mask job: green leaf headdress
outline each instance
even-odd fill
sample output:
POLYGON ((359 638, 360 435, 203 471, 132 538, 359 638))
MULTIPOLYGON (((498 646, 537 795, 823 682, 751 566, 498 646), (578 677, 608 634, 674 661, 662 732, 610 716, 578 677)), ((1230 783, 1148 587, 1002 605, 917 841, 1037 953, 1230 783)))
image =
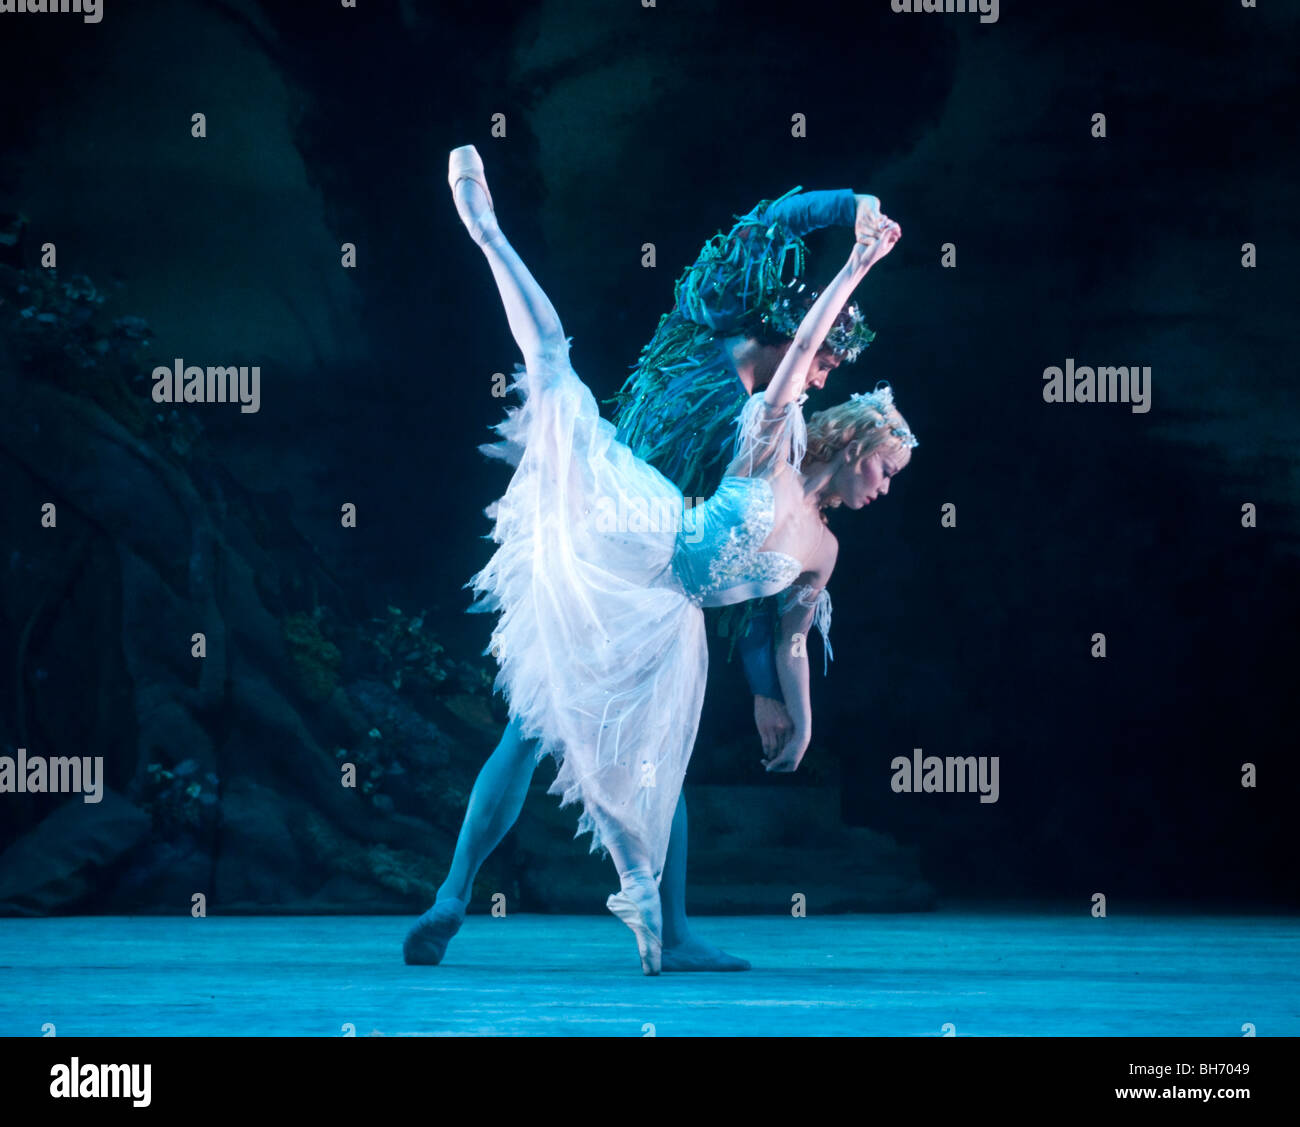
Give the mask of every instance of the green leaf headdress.
MULTIPOLYGON (((793 339, 806 314, 818 297, 819 291, 808 288, 796 279, 784 287, 762 315, 761 321, 771 332, 784 338, 793 339)), ((855 302, 840 312, 823 345, 843 362, 852 363, 877 335, 866 325, 862 312, 855 302)))

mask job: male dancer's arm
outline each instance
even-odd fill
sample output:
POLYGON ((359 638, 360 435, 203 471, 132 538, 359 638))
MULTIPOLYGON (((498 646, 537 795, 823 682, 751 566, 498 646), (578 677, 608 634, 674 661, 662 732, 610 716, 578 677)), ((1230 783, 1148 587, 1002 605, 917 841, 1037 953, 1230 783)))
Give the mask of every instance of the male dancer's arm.
POLYGON ((850 189, 802 192, 797 187, 775 201, 765 201, 738 218, 729 235, 716 235, 706 246, 694 265, 679 280, 674 294, 680 315, 723 334, 741 330, 752 315, 761 311, 777 295, 789 257, 794 256, 794 275, 801 276, 804 265, 802 236, 826 226, 854 226, 855 232, 873 230, 879 219, 879 199, 850 189))
MULTIPOLYGON (((679 314, 718 333, 742 332, 746 322, 777 295, 788 258, 793 255, 796 276, 803 274, 803 235, 828 226, 854 226, 856 234, 878 223, 880 203, 876 196, 844 190, 802 192, 797 187, 775 201, 762 203, 738 219, 729 236, 716 236, 705 248, 692 268, 678 282, 675 294, 679 314)), ((773 648, 775 611, 769 600, 756 606, 737 645, 754 704, 755 721, 765 753, 772 753, 790 738, 793 722, 784 705, 773 648)))
POLYGON ((844 190, 801 193, 797 187, 775 201, 765 201, 741 216, 729 234, 716 234, 674 284, 674 313, 665 314, 616 398, 615 418, 620 440, 670 478, 687 497, 708 496, 730 455, 733 422, 747 395, 718 342, 723 336, 753 333, 763 310, 778 296, 787 260, 793 254, 796 273, 802 273, 804 252, 801 235, 832 224, 860 226, 879 211, 876 197, 844 190))
MULTIPOLYGON (((778 295, 789 257, 793 255, 796 276, 803 272, 803 235, 830 225, 874 228, 880 212, 877 197, 846 190, 802 192, 797 187, 774 201, 764 201, 739 218, 729 235, 716 234, 677 281, 674 292, 677 316, 713 333, 714 343, 694 354, 703 341, 692 341, 687 354, 677 351, 673 318, 666 315, 620 394, 615 417, 621 439, 672 479, 688 498, 707 494, 729 453, 733 421, 746 395, 715 344, 718 337, 752 331, 755 317, 778 295)), ((774 610, 760 605, 749 618, 747 631, 737 642, 747 680, 755 700, 755 720, 765 751, 784 745, 793 727, 784 706, 773 650, 774 610)))
POLYGON ((765 756, 774 754, 782 748, 794 733, 793 720, 786 708, 780 684, 774 649, 775 637, 775 608, 768 605, 771 600, 761 600, 751 615, 745 632, 736 643, 739 651, 746 679, 754 699, 754 720, 765 756))
MULTIPOLYGON (((755 696, 755 720, 766 752, 770 745, 788 735, 786 730, 792 721, 797 731, 800 721, 782 706, 789 703, 787 694, 782 691, 787 682, 780 675, 773 648, 773 623, 776 612, 766 600, 752 616, 747 631, 738 642, 748 682, 755 696)), ((805 223, 816 217, 818 201, 803 197, 804 206, 792 217, 788 211, 775 222, 805 223)), ((787 383, 796 357, 787 354, 772 385, 787 383)), ((824 294, 817 304, 827 306, 820 320, 829 324, 843 303, 828 302, 824 294)), ((870 216, 879 205, 873 196, 861 199, 859 215, 870 216)), ((806 320, 791 349, 806 349, 805 333, 810 327, 806 320)), ((847 264, 830 288, 847 286, 850 291, 857 282, 843 277, 847 264)), ((780 202, 760 213, 760 221, 772 219, 780 202)), ((859 264, 855 256, 855 268, 864 276, 871 263, 859 264)), ((784 202, 789 205, 801 204, 801 197, 792 197, 784 202)), ((770 385, 766 393, 769 399, 779 388, 770 385)), ((810 193, 809 196, 832 196, 836 193, 810 193)), ((817 337, 818 345, 824 334, 823 330, 817 337)))
MULTIPOLYGON (((752 213, 755 222, 738 233, 746 239, 776 224, 796 238, 829 225, 855 226, 855 234, 866 225, 878 221, 880 204, 876 196, 845 190, 831 190, 788 195, 765 207, 760 204, 752 213)), ((737 644, 748 683, 755 697, 756 720, 766 749, 769 739, 780 742, 788 737, 789 717, 784 708, 770 709, 764 702, 783 703, 773 648, 775 610, 766 600, 751 617, 746 631, 737 644)))

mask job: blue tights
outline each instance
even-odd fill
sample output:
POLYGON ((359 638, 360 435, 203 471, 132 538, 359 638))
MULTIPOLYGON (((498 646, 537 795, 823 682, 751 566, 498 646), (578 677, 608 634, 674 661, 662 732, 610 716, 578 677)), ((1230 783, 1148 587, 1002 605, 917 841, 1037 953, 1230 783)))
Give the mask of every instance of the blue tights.
MULTIPOLYGON (((513 719, 475 780, 448 876, 437 892, 437 902, 453 898, 467 904, 472 896, 472 887, 480 867, 518 819, 535 769, 536 741, 524 739, 513 719)), ((690 935, 685 909, 685 890, 687 843, 687 814, 684 796, 678 796, 660 888, 663 917, 663 940, 666 948, 684 944, 690 935)))

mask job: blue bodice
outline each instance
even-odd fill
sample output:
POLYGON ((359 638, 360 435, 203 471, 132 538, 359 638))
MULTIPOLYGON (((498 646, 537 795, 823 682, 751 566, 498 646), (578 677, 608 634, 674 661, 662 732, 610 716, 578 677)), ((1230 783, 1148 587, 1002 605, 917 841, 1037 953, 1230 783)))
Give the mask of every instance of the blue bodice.
POLYGON ((702 606, 722 606, 773 595, 789 587, 803 570, 801 562, 785 553, 759 550, 774 528, 775 498, 769 482, 763 477, 724 476, 717 491, 706 501, 686 508, 674 549, 673 570, 691 600, 702 606))

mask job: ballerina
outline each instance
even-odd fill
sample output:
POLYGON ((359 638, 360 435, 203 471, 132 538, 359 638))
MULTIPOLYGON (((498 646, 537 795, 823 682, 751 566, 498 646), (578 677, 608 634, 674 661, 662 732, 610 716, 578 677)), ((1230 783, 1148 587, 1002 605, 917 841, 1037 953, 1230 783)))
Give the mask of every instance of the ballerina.
MULTIPOLYGON (((663 316, 615 401, 612 417, 619 441, 670 479, 688 497, 702 499, 713 492, 730 457, 735 418, 752 393, 766 388, 816 294, 801 282, 806 251, 802 236, 823 226, 849 226, 858 237, 873 235, 879 223, 879 198, 847 189, 806 192, 797 187, 738 216, 730 233, 714 235, 674 285, 674 308, 663 316), (783 278, 793 259, 794 280, 783 278)), ((537 748, 512 719, 475 780, 449 868, 430 909, 414 922, 403 941, 403 961, 417 965, 439 965, 463 922, 478 871, 519 817, 537 762, 537 748)), ((773 653, 774 600, 724 607, 717 627, 739 655, 753 699, 754 719, 764 753, 781 747, 794 729, 780 692, 773 653)), ((750 963, 696 937, 686 915, 687 805, 683 794, 678 797, 660 889, 663 914, 662 969, 666 972, 729 972, 749 970, 750 963)), ((845 307, 811 366, 808 387, 823 387, 836 367, 854 362, 875 337, 856 305, 845 307)))
MULTIPOLYGON (((900 237, 898 226, 883 216, 875 238, 856 244, 849 260, 809 310, 766 391, 752 395, 737 421, 736 455, 714 496, 688 511, 679 489, 620 443, 568 361, 569 342, 548 299, 499 229, 478 154, 469 146, 453 151, 449 178, 459 215, 489 261, 525 365, 515 373, 524 404, 508 413, 496 452, 517 466, 506 492, 493 508, 497 552, 472 581, 481 608, 500 610, 492 648, 501 666, 497 682, 521 731, 560 764, 551 792, 584 807, 578 826, 614 860, 621 886, 606 905, 634 931, 644 973, 660 973, 662 921, 658 890, 673 815, 698 725, 708 662, 701 606, 720 606, 791 589, 780 619, 781 639, 803 637, 814 623, 827 631, 830 606, 825 590, 838 550, 820 510, 839 502, 858 509, 887 490, 889 477, 903 469, 915 440, 885 393, 851 399, 823 429, 824 460, 807 478, 798 472, 808 437, 798 402, 817 351, 855 286, 900 237), (681 527, 605 531, 595 515, 611 499, 682 514, 681 527), (857 433, 887 426, 891 442, 868 449, 857 433)), ((767 757, 768 770, 796 770, 811 735, 806 651, 795 643, 777 646, 778 674, 795 729, 787 743, 767 757)))

